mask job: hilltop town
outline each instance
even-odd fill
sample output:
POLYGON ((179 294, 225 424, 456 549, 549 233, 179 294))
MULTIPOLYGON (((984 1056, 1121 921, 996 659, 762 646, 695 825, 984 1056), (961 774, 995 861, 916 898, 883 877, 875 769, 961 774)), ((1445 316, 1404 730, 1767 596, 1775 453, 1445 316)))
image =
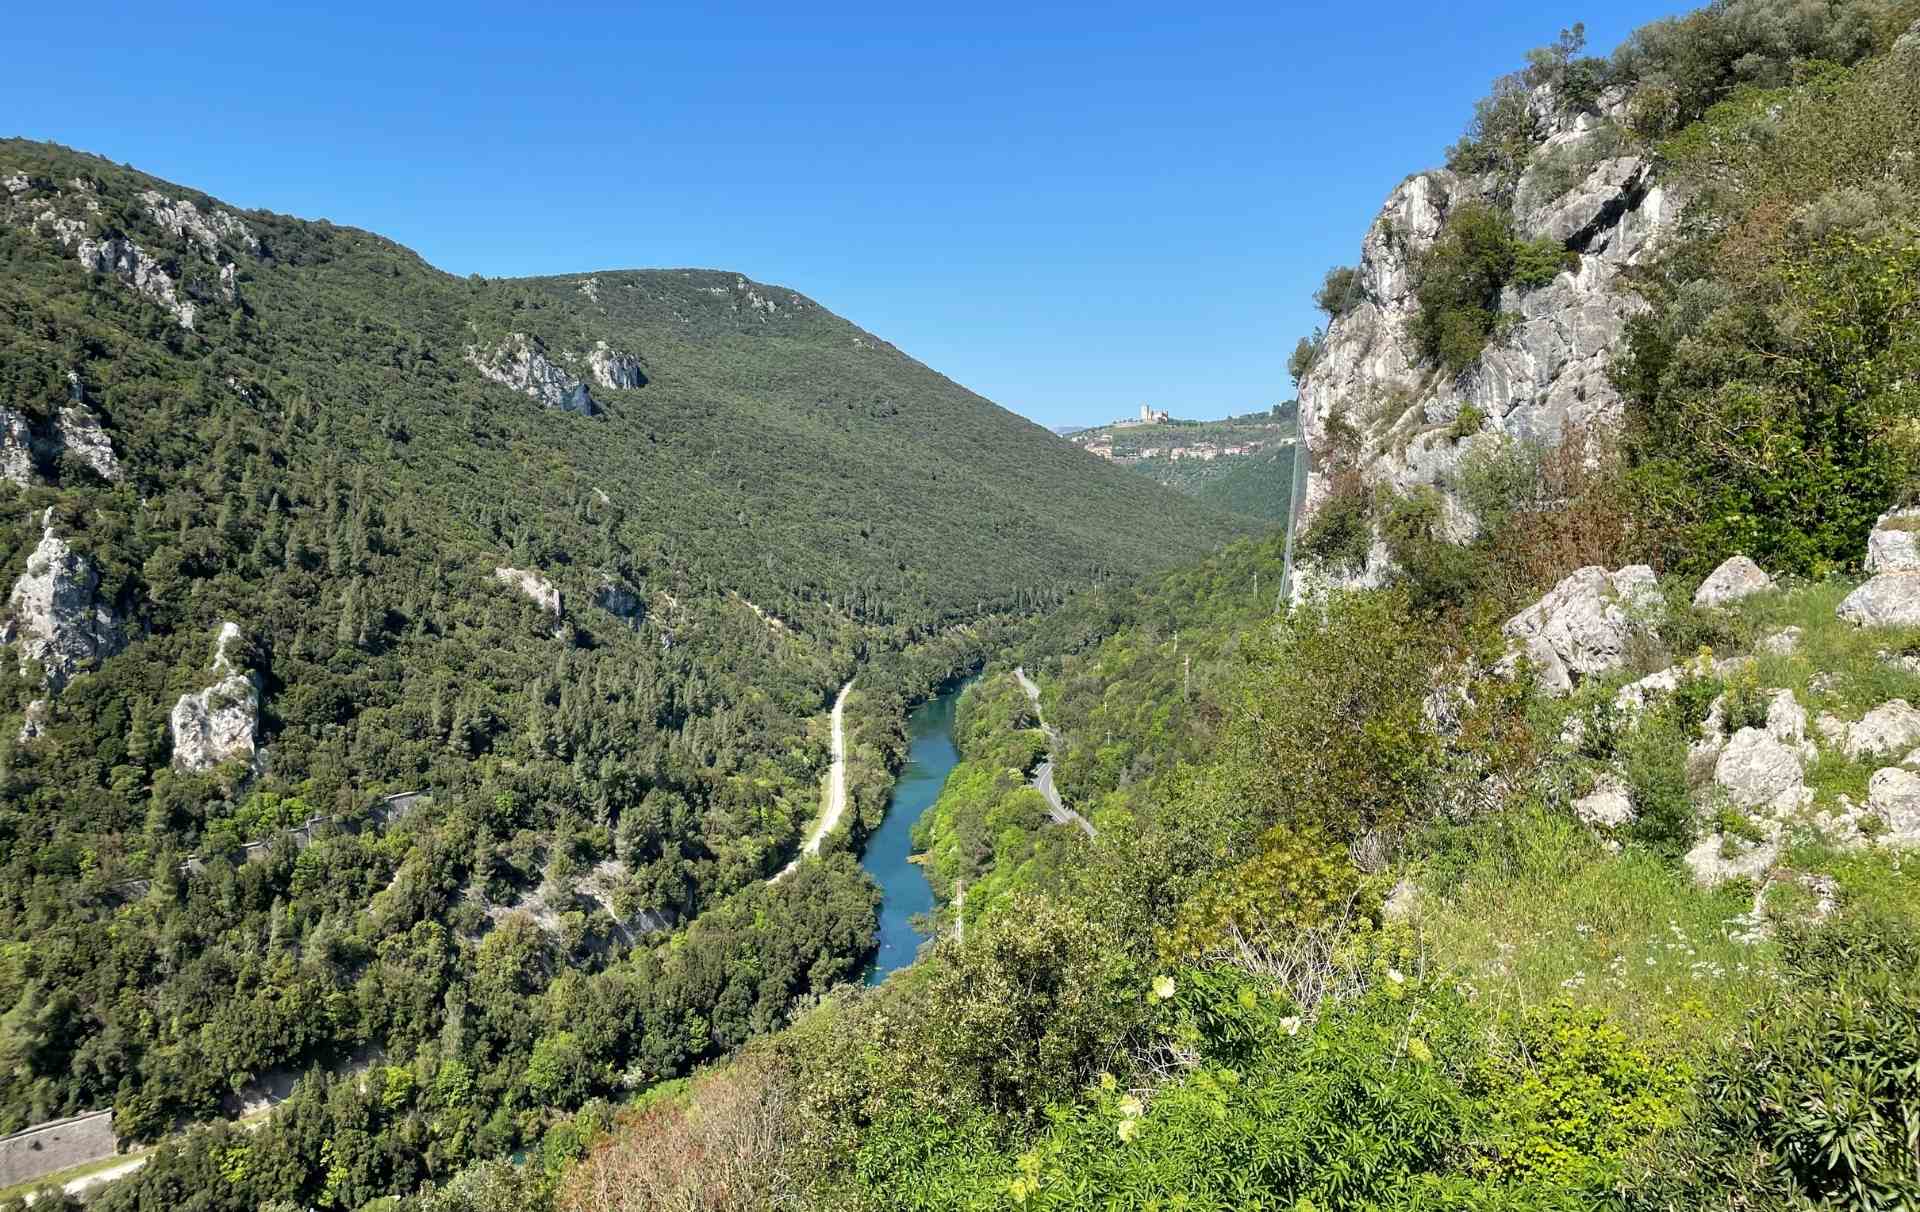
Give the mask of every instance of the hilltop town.
POLYGON ((1291 400, 1263 411, 1206 421, 1172 419, 1167 411, 1142 404, 1138 415, 1072 433, 1068 439, 1096 457, 1145 472, 1164 485, 1191 494, 1206 483, 1222 477, 1252 457, 1291 447, 1298 435, 1297 404, 1291 400))

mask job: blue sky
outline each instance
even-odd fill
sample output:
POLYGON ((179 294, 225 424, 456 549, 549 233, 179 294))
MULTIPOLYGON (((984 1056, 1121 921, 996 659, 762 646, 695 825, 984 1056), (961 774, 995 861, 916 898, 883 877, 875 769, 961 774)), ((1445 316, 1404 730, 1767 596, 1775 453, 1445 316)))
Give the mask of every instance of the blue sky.
POLYGON ((61 5, 23 6, 8 17, 0 128, 102 154, 234 202, 374 229, 457 274, 513 275, 648 266, 712 266, 798 289, 996 401, 1049 425, 1101 421, 1149 402, 1188 417, 1248 411, 1289 397, 1286 356, 1315 320, 1308 297, 1327 265, 1349 261, 1386 190, 1409 172, 1437 162, 1492 79, 1577 19, 1599 51, 1677 5, 1625 0, 1590 7, 1514 0, 1443 4, 1377 0, 1373 4, 1017 5, 742 4, 586 6, 392 4, 93 6, 79 27, 61 5))

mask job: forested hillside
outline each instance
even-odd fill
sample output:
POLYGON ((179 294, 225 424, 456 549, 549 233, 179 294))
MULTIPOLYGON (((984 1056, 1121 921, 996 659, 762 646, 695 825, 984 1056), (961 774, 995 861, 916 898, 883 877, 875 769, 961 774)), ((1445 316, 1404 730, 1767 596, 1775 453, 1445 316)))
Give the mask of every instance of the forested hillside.
MULTIPOLYGON (((1001 1209, 1897 1209, 1920 1205, 1914 1145, 1920 1096, 1920 710, 1920 192, 1920 8, 1884 0, 1726 0, 1638 31, 1609 59, 1588 56, 1571 30, 1493 91, 1444 169, 1408 179, 1368 237, 1362 266, 1330 273, 1319 295, 1331 323, 1297 354, 1317 486, 1302 546, 1319 571, 1289 602, 1273 598, 1281 548, 1256 539, 1133 587, 1093 589, 1027 626, 961 702, 960 764, 917 835, 942 904, 940 942, 879 988, 841 990, 792 1026, 618 1123, 554 1183, 513 1175, 515 1193, 577 1212, 668 1208, 1001 1209), (1025 784, 1048 742, 1009 667, 1038 678, 1062 795, 1098 827, 1093 837, 1052 822, 1025 784)), ((484 1207, 477 1172, 438 1206, 484 1207)))
POLYGON ((111 1105, 122 1138, 145 1142, 300 1076, 293 1104, 253 1140, 252 1186, 204 1184, 205 1151, 151 1169, 148 1199, 204 1208, 227 1198, 350 1207, 538 1142, 588 1099, 646 1086, 782 1023, 794 998, 855 975, 872 946, 873 889, 845 852, 878 816, 906 702, 989 647, 1006 621, 1115 574, 1201 552, 1246 526, 1086 457, 792 292, 716 271, 626 271, 531 281, 458 280, 368 232, 249 210, 57 146, 0 141, 0 561, 10 588, 0 677, 0 1129, 111 1105), (851 817, 821 861, 770 887, 820 805, 828 704, 855 672, 851 817))

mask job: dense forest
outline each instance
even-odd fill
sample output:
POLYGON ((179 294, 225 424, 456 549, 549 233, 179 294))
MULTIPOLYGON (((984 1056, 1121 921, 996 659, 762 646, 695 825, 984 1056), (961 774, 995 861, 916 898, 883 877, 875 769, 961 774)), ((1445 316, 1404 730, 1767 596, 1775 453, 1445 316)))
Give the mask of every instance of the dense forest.
POLYGON ((12 655, 0 672, 0 1130, 107 1106, 124 1141, 141 1144, 296 1087, 243 1162, 216 1133, 125 1198, 196 1206, 353 1206, 448 1176, 467 1161, 576 1139, 579 1107, 668 1079, 785 1021, 795 1000, 856 976, 872 946, 874 890, 851 856, 884 807, 907 703, 995 647, 1007 626, 1084 586, 1202 552, 1250 526, 1096 462, 790 291, 710 271, 627 271, 528 281, 456 279, 368 232, 250 211, 51 144, 0 142, 0 515, 12 655), (853 813, 816 863, 769 887, 821 805, 829 703, 849 678, 853 813))
MULTIPOLYGON (((1541 144, 1541 106, 1608 107, 1631 121, 1598 129, 1603 147, 1647 157, 1686 203, 1671 234, 1631 281, 1647 305, 1611 353, 1623 424, 1556 444, 1509 433, 1444 483, 1406 492, 1316 449, 1316 475, 1354 472, 1316 503, 1302 554, 1327 567, 1374 543, 1392 552, 1379 578, 1276 601, 1281 546, 1257 539, 1132 587, 1094 587, 1019 629, 960 705, 961 763, 916 834, 950 929, 918 963, 874 989, 849 988, 671 1094, 619 1115, 584 1159, 555 1176, 475 1172, 425 1203, 445 1208, 505 1208, 502 1192, 572 1210, 794 1207, 888 1209, 1897 1209, 1920 1203, 1914 1148, 1920 1093, 1920 873, 1915 867, 1920 615, 1862 620, 1862 595, 1915 591, 1920 510, 1920 181, 1920 9, 1883 0, 1724 0, 1639 31, 1611 58, 1586 57, 1573 30, 1494 90, 1450 160, 1493 181, 1580 150, 1541 144), (1592 579, 1596 567, 1639 596, 1599 601, 1629 641, 1565 685, 1516 644, 1542 604, 1592 579), (1063 795, 1099 827, 1094 837, 1051 823, 1026 782, 1048 741, 1008 666, 1038 678, 1063 795), (1479 527, 1465 539, 1441 533, 1438 488, 1471 502, 1479 527), (1793 779, 1755 793, 1740 757, 1776 753, 1793 779)), ((1570 250, 1518 239, 1498 191, 1410 262, 1432 381, 1463 375, 1513 333, 1522 280, 1563 271, 1570 250)), ((1334 315, 1353 280, 1336 270, 1321 297, 1334 315)))

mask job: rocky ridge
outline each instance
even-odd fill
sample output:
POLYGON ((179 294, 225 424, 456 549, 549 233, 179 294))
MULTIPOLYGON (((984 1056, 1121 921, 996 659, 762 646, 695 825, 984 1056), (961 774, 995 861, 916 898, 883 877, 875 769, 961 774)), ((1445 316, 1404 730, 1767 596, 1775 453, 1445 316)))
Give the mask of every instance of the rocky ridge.
POLYGON ((125 645, 122 622, 109 603, 99 597, 99 574, 92 561, 57 533, 51 507, 42 516, 43 536, 30 557, 25 572, 14 582, 9 599, 9 618, 0 628, 0 642, 14 645, 18 651, 22 676, 27 676, 35 663, 41 670, 43 687, 56 697, 75 674, 94 668, 125 645))
MULTIPOLYGON (((532 398, 549 408, 575 412, 585 416, 596 416, 602 411, 587 382, 549 354, 539 338, 515 331, 494 347, 468 346, 466 358, 486 379, 532 398)), ((598 341, 593 349, 573 360, 584 360, 592 382, 607 390, 632 390, 645 386, 648 379, 638 356, 611 348, 605 341, 598 341)))

